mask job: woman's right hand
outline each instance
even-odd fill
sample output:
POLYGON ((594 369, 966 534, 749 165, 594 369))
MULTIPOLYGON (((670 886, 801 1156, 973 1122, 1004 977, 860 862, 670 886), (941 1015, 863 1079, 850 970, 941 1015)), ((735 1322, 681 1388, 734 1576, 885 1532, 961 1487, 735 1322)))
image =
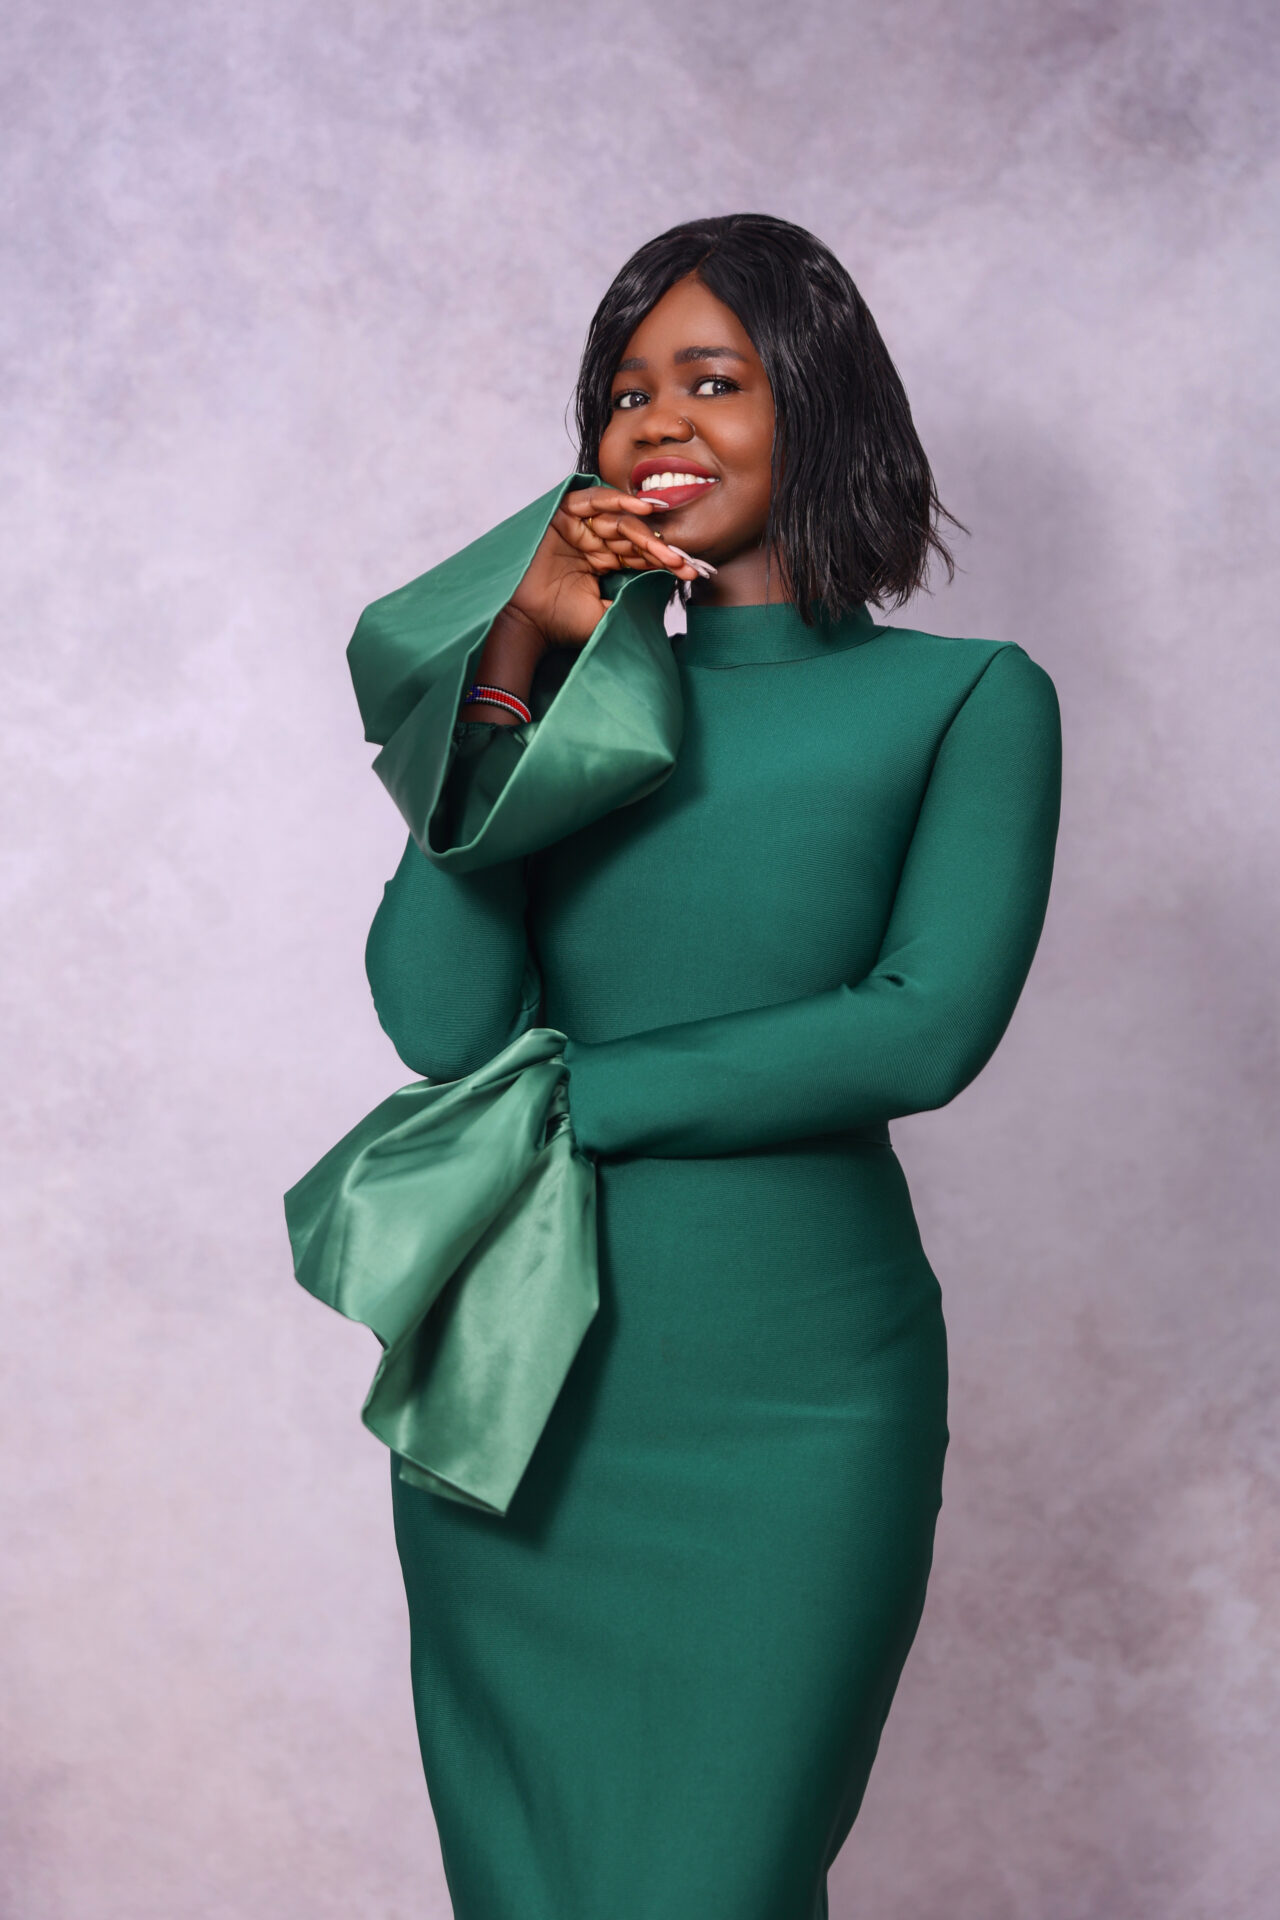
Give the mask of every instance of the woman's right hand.
POLYGON ((684 581, 698 578, 697 570, 678 552, 665 544, 647 520, 658 508, 654 498, 624 493, 610 487, 597 486, 569 492, 552 520, 510 604, 515 611, 528 619, 549 646, 583 647, 610 603, 601 598, 600 577, 619 570, 666 570, 684 581))
MULTIPOLYGON (((494 621, 475 677, 527 699, 538 660, 549 646, 583 647, 611 603, 601 598, 600 577, 619 570, 666 570, 686 581, 699 575, 682 555, 666 545, 646 521, 658 509, 655 499, 599 486, 569 492, 548 527, 511 601, 494 621)), ((475 702, 463 706, 459 717, 506 725, 518 724, 518 717, 502 708, 475 702)))

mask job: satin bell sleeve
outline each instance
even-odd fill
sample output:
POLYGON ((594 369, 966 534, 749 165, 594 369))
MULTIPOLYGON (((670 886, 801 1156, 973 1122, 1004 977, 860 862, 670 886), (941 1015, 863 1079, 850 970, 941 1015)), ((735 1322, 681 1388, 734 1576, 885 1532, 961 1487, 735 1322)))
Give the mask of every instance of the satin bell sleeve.
POLYGON ((877 962, 868 976, 808 997, 641 1032, 597 1045, 570 1040, 565 1049, 571 1123, 582 1150, 597 1156, 701 1157, 769 1147, 800 1138, 869 1128, 950 1102, 985 1066, 1009 1023, 1032 962, 1047 908, 1059 817, 1061 773, 1060 716, 1052 680, 1021 648, 1009 644, 995 653, 940 741, 877 962))
POLYGON ((528 856, 613 808, 639 798, 665 779, 676 761, 682 718, 678 680, 661 614, 674 584, 668 573, 608 576, 604 591, 614 602, 584 648, 543 662, 529 697, 533 720, 514 726, 458 720, 493 620, 511 598, 566 490, 596 477, 576 474, 450 559, 364 610, 347 653, 367 737, 382 748, 373 766, 409 826, 408 845, 374 919, 366 949, 366 967, 378 1017, 406 1066, 435 1080, 453 1079, 472 1071, 526 1029, 536 1016, 541 986, 526 930, 528 856))
POLYGON ((347 651, 367 739, 381 746, 374 767, 424 855, 443 870, 467 874, 530 854, 579 829, 614 807, 641 798, 668 776, 675 762, 683 722, 679 678, 661 616, 675 584, 664 571, 606 576, 601 585, 611 605, 553 693, 524 724, 490 727, 461 760, 455 750, 458 715, 495 617, 513 596, 564 494, 573 486, 595 484, 596 476, 576 474, 436 568, 364 610, 347 651))

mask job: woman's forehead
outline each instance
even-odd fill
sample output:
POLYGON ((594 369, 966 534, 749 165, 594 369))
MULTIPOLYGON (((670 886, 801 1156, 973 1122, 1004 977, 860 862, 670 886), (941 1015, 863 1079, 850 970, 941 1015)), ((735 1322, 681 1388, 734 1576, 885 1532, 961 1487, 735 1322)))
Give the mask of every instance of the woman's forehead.
POLYGON ((687 276, 670 288, 644 317, 627 342, 617 371, 638 370, 654 364, 685 364, 722 355, 753 363, 757 357, 744 327, 734 312, 694 276, 687 276))

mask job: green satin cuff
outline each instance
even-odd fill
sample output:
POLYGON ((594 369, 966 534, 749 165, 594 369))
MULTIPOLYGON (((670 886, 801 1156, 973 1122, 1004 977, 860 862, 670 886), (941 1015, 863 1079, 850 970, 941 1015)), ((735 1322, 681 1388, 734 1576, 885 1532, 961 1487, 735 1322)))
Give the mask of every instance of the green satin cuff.
POLYGON ((594 1164, 576 1150, 568 1117, 563 1033, 533 1027, 471 1075, 447 1083, 416 1082, 383 1101, 284 1196, 297 1279, 313 1296, 374 1331, 385 1349, 362 1410, 365 1425, 399 1456, 402 1479, 493 1515, 505 1514, 598 1304, 594 1164))
POLYGON ((573 663, 545 713, 488 743, 460 804, 447 804, 444 789, 454 762, 456 717, 495 615, 509 602, 566 490, 596 482, 596 475, 574 475, 441 565, 364 610, 348 650, 348 660, 368 739, 383 745, 374 765, 422 851, 439 865, 466 872, 536 851, 588 824, 605 812, 644 797, 669 776, 678 752, 684 719, 678 673, 661 616, 674 582, 665 571, 608 576, 613 603, 573 663))

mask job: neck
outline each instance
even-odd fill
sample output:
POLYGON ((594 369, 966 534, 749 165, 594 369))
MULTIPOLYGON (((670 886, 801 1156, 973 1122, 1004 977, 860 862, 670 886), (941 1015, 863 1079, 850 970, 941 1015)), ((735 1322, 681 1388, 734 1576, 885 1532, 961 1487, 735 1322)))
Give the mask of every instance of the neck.
POLYGON ((774 605, 788 602, 784 576, 776 550, 768 549, 761 544, 745 550, 718 564, 717 573, 712 579, 694 583, 690 604, 721 607, 774 605))
POLYGON ((692 667, 707 668, 778 664, 837 654, 872 641, 885 629, 878 628, 865 604, 850 608, 838 621, 823 617, 814 608, 812 624, 807 624, 800 608, 789 602, 719 605, 691 602, 687 609, 685 634, 673 638, 681 663, 692 667))

